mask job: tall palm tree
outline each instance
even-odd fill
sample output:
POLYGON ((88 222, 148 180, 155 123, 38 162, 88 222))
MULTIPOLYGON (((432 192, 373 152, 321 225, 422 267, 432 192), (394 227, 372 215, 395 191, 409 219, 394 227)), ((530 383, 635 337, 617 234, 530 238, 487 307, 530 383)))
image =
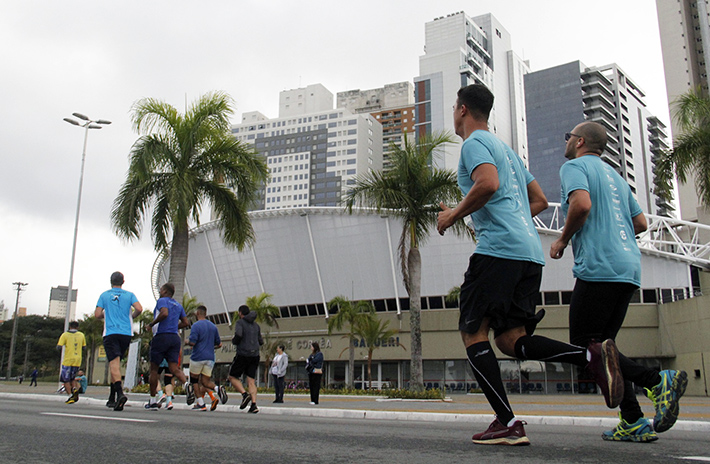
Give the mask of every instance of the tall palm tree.
POLYGON ((170 270, 169 281, 175 285, 175 295, 183 295, 188 253, 189 223, 199 224, 201 208, 210 205, 220 224, 224 242, 240 250, 254 242, 254 234, 248 213, 249 208, 258 197, 257 188, 268 178, 267 166, 256 154, 231 135, 229 116, 233 114, 233 100, 221 91, 203 95, 182 114, 171 105, 157 99, 147 98, 138 101, 132 107, 132 122, 135 130, 141 135, 131 149, 129 171, 112 208, 111 217, 113 228, 117 235, 128 240, 139 238, 147 211, 152 208, 151 231, 155 249, 159 252, 170 251, 170 270))
POLYGON ((350 302, 346 297, 339 296, 332 299, 328 304, 331 316, 328 319, 328 334, 330 335, 335 330, 340 331, 347 325, 347 332, 345 336, 349 341, 348 349, 349 353, 348 374, 348 388, 353 388, 355 363, 355 348, 353 343, 355 332, 355 328, 360 321, 373 316, 375 312, 374 305, 369 301, 350 302))
MULTIPOLYGON (((369 385, 368 389, 372 390, 372 363, 374 351, 382 345, 382 341, 390 338, 400 332, 396 329, 388 329, 389 321, 383 321, 373 314, 358 321, 355 328, 355 333, 363 339, 367 347, 368 353, 367 371, 368 375, 369 385)), ((398 345, 404 349, 401 344, 398 345)))
POLYGON ((656 167, 657 189, 666 186, 670 192, 674 172, 680 182, 685 183, 690 177, 694 177, 696 191, 703 206, 710 207, 710 98, 702 94, 700 90, 691 90, 681 96, 673 103, 674 111, 674 117, 680 130, 680 134, 676 134, 673 150, 665 153, 656 167))
MULTIPOLYGON (((403 227, 398 246, 399 258, 404 286, 409 295, 411 344, 410 389, 417 391, 424 390, 422 364, 421 327, 421 258, 419 247, 429 236, 431 229, 436 227, 439 202, 456 203, 462 196, 457 184, 456 172, 431 167, 432 160, 440 155, 444 144, 453 142, 453 137, 447 133, 439 133, 419 138, 414 144, 405 135, 403 148, 392 144, 390 155, 391 165, 387 171, 374 171, 357 178, 355 186, 347 193, 345 200, 346 208, 350 213, 355 206, 368 206, 402 219, 403 227)), ((469 233, 462 220, 452 229, 458 233, 469 233)))

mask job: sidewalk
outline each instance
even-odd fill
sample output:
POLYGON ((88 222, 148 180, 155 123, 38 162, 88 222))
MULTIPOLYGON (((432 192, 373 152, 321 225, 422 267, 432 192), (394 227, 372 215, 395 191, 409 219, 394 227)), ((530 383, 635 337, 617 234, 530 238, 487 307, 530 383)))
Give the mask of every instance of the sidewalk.
MULTIPOLYGON (((283 404, 273 405, 273 394, 260 394, 258 400, 260 414, 271 414, 318 417, 333 417, 384 420, 448 421, 489 423, 493 414, 483 394, 449 396, 446 401, 416 400, 399 400, 368 396, 321 395, 319 405, 310 405, 308 395, 286 395, 283 404)), ((571 395, 517 394, 509 397, 517 416, 531 424, 560 425, 580 425, 613 428, 618 422, 617 411, 607 409, 601 395, 571 395)), ((672 430, 701 431, 710 432, 710 397, 683 397, 680 403, 680 418, 672 430)), ((56 393, 57 384, 41 384, 37 387, 28 387, 28 382, 23 384, 0 382, 0 398, 33 398, 47 400, 65 401, 66 395, 56 393)), ((108 396, 109 387, 89 387, 88 393, 81 396, 80 401, 103 407, 108 396)), ((149 395, 129 393, 127 407, 142 409, 149 395)), ((217 411, 245 413, 238 408, 237 394, 232 393, 226 405, 219 405, 217 411)), ((654 415, 653 406, 647 399, 639 397, 644 414, 650 418, 654 415)), ((184 396, 178 396, 174 402, 176 409, 189 409, 184 400, 184 396)))

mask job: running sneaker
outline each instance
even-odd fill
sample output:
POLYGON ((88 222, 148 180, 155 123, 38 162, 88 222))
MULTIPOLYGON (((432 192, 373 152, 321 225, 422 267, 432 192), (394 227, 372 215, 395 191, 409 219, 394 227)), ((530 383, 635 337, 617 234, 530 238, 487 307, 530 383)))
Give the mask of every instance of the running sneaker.
POLYGON ((188 382, 185 386, 186 398, 186 405, 190 405, 194 403, 196 398, 192 384, 188 382))
POLYGON ((217 407, 220 401, 218 398, 214 398, 216 399, 213 399, 211 404, 210 411, 214 411, 217 407))
POLYGON ((75 387, 73 388, 72 389, 72 397, 74 400, 74 402, 77 402, 79 398, 79 389, 75 387))
POLYGON ((608 441, 650 442, 659 439, 653 429, 650 421, 646 418, 642 417, 632 424, 630 424, 621 417, 619 413, 620 420, 619 424, 612 430, 602 432, 602 439, 608 441))
POLYGON ((169 401, 167 404, 166 408, 167 410, 171 410, 173 409, 173 405, 172 401, 169 401))
POLYGON ((65 401, 65 404, 72 404, 76 402, 73 395, 72 396, 68 396, 70 397, 65 401))
POLYGON ((158 402, 155 403, 147 402, 144 407, 148 410, 152 410, 156 411, 161 408, 161 404, 158 402))
POLYGON ((646 396, 653 402, 656 413, 653 420, 653 427, 656 432, 661 433, 666 431, 674 425, 677 419, 679 412, 679 400, 684 393, 688 382, 686 371, 668 370, 664 370, 659 373, 662 382, 650 389, 646 389, 646 396))
POLYGON ((530 442, 525 433, 524 426, 526 422, 520 420, 516 420, 511 427, 505 426, 497 418, 489 425, 488 429, 484 432, 473 435, 472 439, 473 443, 489 445, 516 445, 520 446, 529 445, 530 442))
POLYGON ((128 399, 125 395, 121 394, 116 396, 118 397, 117 398, 116 403, 114 407, 114 411, 122 411, 128 399))
POLYGON ((587 366, 588 371, 591 373, 605 398, 607 407, 614 409, 619 405, 623 397, 624 389, 624 382, 619 365, 619 355, 617 347, 612 339, 608 339, 601 343, 595 342, 589 344, 588 350, 591 355, 591 359, 587 366))
POLYGON ((251 401, 251 397, 249 393, 247 392, 246 392, 242 394, 242 401, 240 405, 240 409, 244 409, 248 406, 251 401))
POLYGON ((252 404, 248 412, 249 413, 255 414, 259 412, 259 410, 256 404, 252 404))
POLYGON ((194 404, 192 408, 192 410, 195 410, 206 411, 207 409, 205 404, 201 405, 197 404, 194 404))
POLYGON ((158 402, 158 404, 162 406, 166 401, 166 394, 163 393, 159 399, 158 402))
POLYGON ((228 400, 228 395, 225 387, 218 387, 218 389, 217 393, 220 400, 222 404, 226 404, 228 400))

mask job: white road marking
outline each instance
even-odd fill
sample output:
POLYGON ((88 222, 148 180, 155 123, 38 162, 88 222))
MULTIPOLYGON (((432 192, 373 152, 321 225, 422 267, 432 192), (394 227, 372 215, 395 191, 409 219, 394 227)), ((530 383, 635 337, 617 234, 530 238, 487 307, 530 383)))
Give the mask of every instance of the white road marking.
POLYGON ((698 456, 683 456, 685 457, 680 457, 680 459, 690 460, 695 461, 710 462, 710 457, 698 456))
POLYGON ((45 415, 60 416, 83 418, 90 419, 112 420, 117 421, 139 422, 143 422, 147 423, 158 422, 155 420, 134 419, 128 418, 121 418, 105 416, 97 416, 76 414, 43 412, 39 414, 45 415))

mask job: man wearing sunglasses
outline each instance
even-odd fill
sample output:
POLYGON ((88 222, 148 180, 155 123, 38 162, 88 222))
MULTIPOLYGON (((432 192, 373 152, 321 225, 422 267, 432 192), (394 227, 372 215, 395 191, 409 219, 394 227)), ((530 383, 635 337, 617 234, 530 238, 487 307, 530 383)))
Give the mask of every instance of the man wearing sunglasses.
MULTIPOLYGON (((562 209, 567 218, 561 236, 551 245, 550 256, 554 259, 560 259, 571 240, 574 258, 573 272, 576 281, 570 303, 569 320, 571 344, 584 346, 591 341, 615 338, 624 320, 631 298, 640 286, 641 265, 640 252, 634 236, 648 229, 646 219, 626 182, 612 167, 601 159, 607 140, 607 133, 603 126, 594 122, 583 122, 565 135, 565 157, 569 160, 560 168, 562 209)), ((619 354, 619 361, 624 380, 624 394, 620 406, 620 422, 615 429, 602 433, 603 440, 620 441, 649 442, 658 439, 656 432, 664 432, 674 425, 679 411, 678 400, 684 393, 687 383, 687 375, 684 371, 648 369, 619 354), (632 382, 645 388, 656 409, 652 428, 650 421, 644 418, 633 388, 632 382)))
POLYGON ((508 400, 497 359, 490 343, 489 332, 493 331, 496 345, 504 354, 520 359, 571 363, 583 368, 590 366, 610 408, 618 406, 623 392, 623 379, 618 369, 618 354, 613 339, 588 345, 577 346, 532 334, 545 312, 535 313, 545 261, 541 242, 532 218, 548 206, 547 200, 539 185, 513 150, 489 132, 487 123, 495 96, 483 85, 474 84, 459 89, 453 115, 456 132, 463 140, 458 171, 458 184, 465 198, 453 209, 441 203, 437 227, 441 235, 458 220, 470 215, 476 231, 478 242, 461 285, 459 328, 470 366, 489 403, 496 414, 496 418, 486 431, 473 435, 472 440, 476 444, 499 445, 526 445, 530 443, 525 433, 523 421, 517 419, 508 400))

